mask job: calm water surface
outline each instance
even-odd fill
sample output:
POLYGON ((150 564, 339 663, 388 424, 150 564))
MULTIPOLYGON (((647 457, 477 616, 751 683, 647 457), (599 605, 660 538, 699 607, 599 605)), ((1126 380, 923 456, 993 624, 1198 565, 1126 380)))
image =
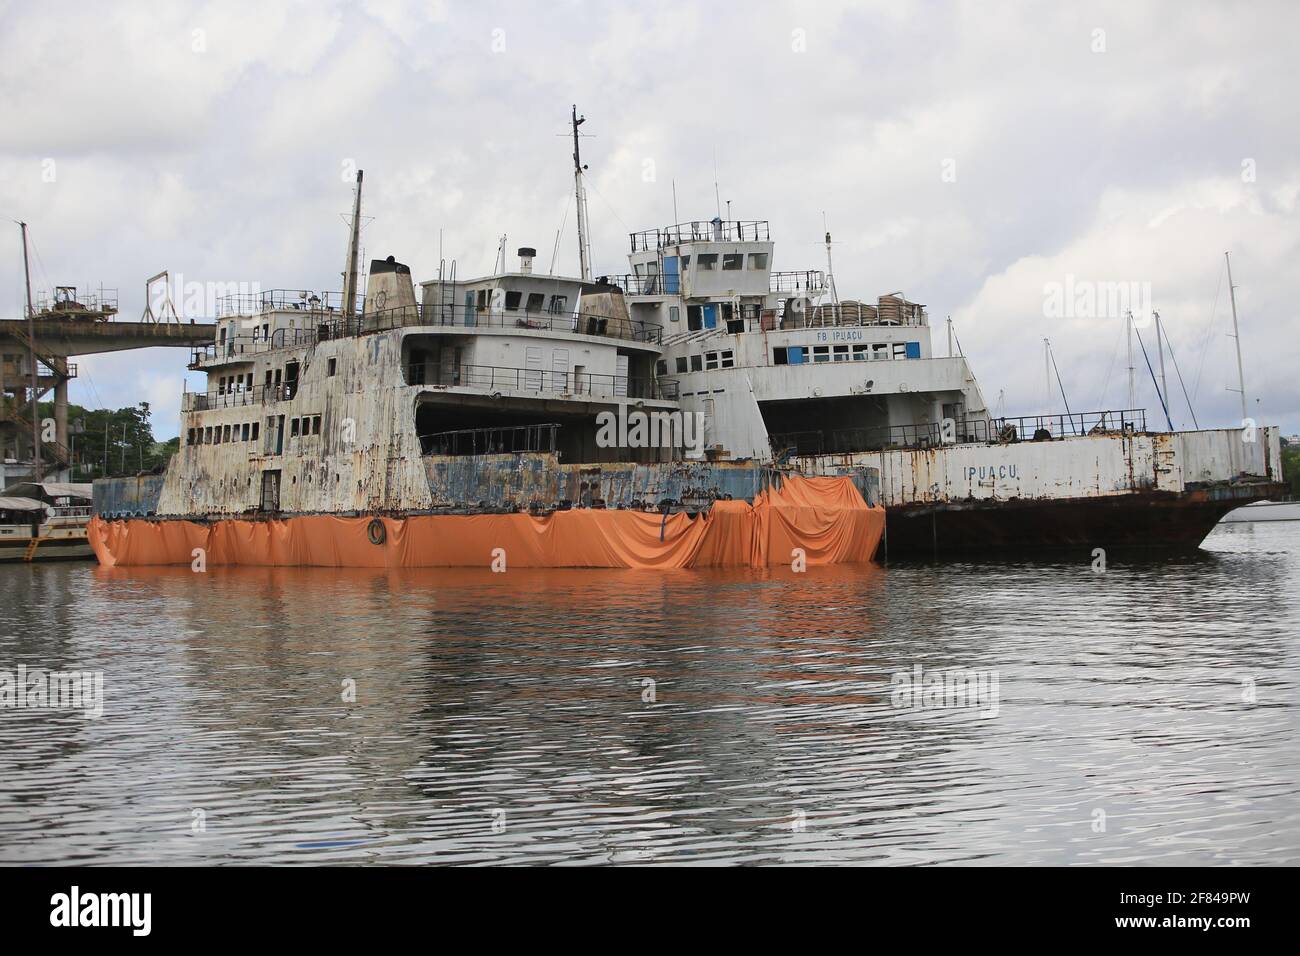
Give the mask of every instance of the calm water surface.
POLYGON ((88 564, 0 566, 0 667, 102 670, 106 702, 100 720, 65 711, 0 709, 0 863, 703 863, 1294 864, 1300 861, 1300 749, 1298 745, 1300 523, 1218 529, 1197 555, 1134 563, 1112 554, 1106 574, 1093 574, 1089 559, 873 566, 767 572, 409 571, 104 569, 88 564), (997 672, 999 701, 996 717, 972 708, 895 708, 890 677, 918 666, 997 672))

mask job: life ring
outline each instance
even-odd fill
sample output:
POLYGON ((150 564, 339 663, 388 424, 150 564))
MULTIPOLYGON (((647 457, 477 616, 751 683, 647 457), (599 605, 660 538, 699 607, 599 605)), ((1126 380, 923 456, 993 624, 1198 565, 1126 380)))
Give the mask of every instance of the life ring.
POLYGON ((371 543, 375 545, 383 545, 386 540, 386 527, 380 518, 376 517, 369 522, 367 529, 367 536, 371 543))

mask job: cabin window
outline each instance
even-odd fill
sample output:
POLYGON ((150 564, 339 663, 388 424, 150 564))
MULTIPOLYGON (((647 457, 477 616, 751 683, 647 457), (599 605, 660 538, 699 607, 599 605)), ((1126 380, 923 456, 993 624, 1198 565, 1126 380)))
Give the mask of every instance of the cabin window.
POLYGON ((835 362, 849 361, 849 345, 838 345, 833 347, 833 357, 835 362))
POLYGON ((680 265, 680 273, 684 276, 688 271, 691 260, 691 255, 683 255, 679 257, 680 265))
POLYGON ((688 370, 688 359, 684 356, 677 356, 675 362, 675 367, 678 374, 686 373, 688 370))
POLYGON ((321 419, 321 415, 316 415, 312 417, 312 435, 320 435, 321 419))
POLYGON ((204 427, 202 443, 205 444, 211 444, 211 432, 212 430, 210 426, 204 427))
POLYGON ((815 346, 813 349, 813 362, 818 363, 830 362, 830 357, 829 346, 815 346))
POLYGON ((689 305, 687 308, 688 316, 687 320, 688 324, 688 330, 694 331, 703 329, 702 314, 702 308, 698 305, 689 305))
POLYGON ((748 268, 752 270, 765 270, 768 268, 769 253, 749 253, 748 268))
POLYGON ((231 439, 231 426, 226 424, 223 428, 223 441, 228 443, 231 439))
POLYGON ((865 361, 868 357, 869 346, 866 344, 855 344, 852 348, 852 357, 854 361, 865 361))
POLYGON ((505 294, 505 309, 511 311, 518 311, 522 297, 521 291, 507 291, 505 294))
POLYGON ((901 359, 906 358, 906 343, 893 343, 892 348, 892 354, 894 359, 901 359))
POLYGON ((723 260, 722 267, 724 271, 737 271, 743 269, 744 259, 744 254, 740 253, 735 253, 731 254, 723 254, 723 260))
POLYGON ((195 442, 195 428, 189 428, 187 434, 187 445, 193 445, 195 442))
POLYGON ((549 310, 553 314, 561 314, 565 312, 567 307, 567 296, 557 294, 551 296, 549 310))
POLYGON ((251 438, 252 441, 258 441, 260 428, 259 427, 260 423, 256 421, 252 423, 251 438))
POLYGON ((734 368, 734 357, 733 350, 724 350, 720 352, 720 363, 722 368, 734 368))
POLYGON ((337 358, 329 358, 327 365, 327 376, 331 377, 336 374, 337 366, 337 358))
POLYGON ((526 310, 530 312, 539 312, 543 309, 545 297, 543 293, 529 293, 527 301, 526 310))
POLYGON ((243 423, 241 427, 241 441, 246 442, 250 440, 250 423, 243 423))
POLYGON ((476 307, 478 311, 483 311, 487 305, 487 290, 481 289, 477 291, 476 307))
POLYGON ((705 368, 708 370, 716 370, 718 367, 718 352, 709 352, 705 354, 705 368))
POLYGON ((661 376, 667 374, 668 368, 666 360, 659 360, 656 364, 656 374, 661 376))
POLYGON ((718 255, 711 253, 698 255, 697 260, 697 267, 699 271, 715 271, 717 268, 718 255))
POLYGON ((299 433, 299 419, 295 417, 296 418, 291 419, 290 426, 290 437, 296 437, 299 433))
POLYGON ((787 349, 784 347, 777 347, 773 349, 773 365, 783 365, 788 364, 788 360, 787 349))
POLYGON ((703 370, 703 364, 702 355, 698 353, 690 356, 690 370, 694 372, 703 370))
POLYGON ((669 306, 669 320, 672 322, 680 322, 680 308, 677 306, 669 306))
POLYGON ((876 360, 889 359, 888 345, 884 343, 872 344, 872 359, 876 360))

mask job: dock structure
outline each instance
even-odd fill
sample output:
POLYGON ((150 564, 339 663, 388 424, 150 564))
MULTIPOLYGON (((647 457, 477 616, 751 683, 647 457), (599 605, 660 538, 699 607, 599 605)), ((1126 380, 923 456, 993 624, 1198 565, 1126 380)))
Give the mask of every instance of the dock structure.
POLYGON ((38 303, 31 318, 0 319, 0 488, 17 479, 39 480, 64 474, 72 465, 68 428, 68 385, 77 375, 76 356, 154 347, 191 347, 212 341, 215 324, 207 322, 118 321, 116 291, 101 291, 79 297, 74 286, 59 286, 51 299, 38 303), (52 435, 31 419, 34 403, 45 399, 53 392, 54 426, 52 435))

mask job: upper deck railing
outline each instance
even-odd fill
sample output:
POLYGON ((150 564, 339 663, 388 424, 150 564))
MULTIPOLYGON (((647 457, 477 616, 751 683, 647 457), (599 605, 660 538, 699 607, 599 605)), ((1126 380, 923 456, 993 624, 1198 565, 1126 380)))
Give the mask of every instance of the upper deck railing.
POLYGON ((770 241, 769 223, 765 221, 692 221, 630 234, 631 252, 656 251, 665 247, 695 242, 717 242, 770 241))
POLYGON ((825 273, 818 270, 806 270, 804 271, 795 271, 775 272, 771 273, 769 288, 772 293, 790 293, 813 294, 824 292, 827 288, 825 273))
MULTIPOLYGON (((245 316, 255 316, 274 311, 287 311, 326 315, 342 315, 344 296, 338 292, 318 292, 307 290, 274 289, 250 294, 232 294, 217 299, 216 312, 218 318, 245 316)), ((355 312, 359 314, 364 307, 364 295, 358 294, 355 301, 355 312)))
MULTIPOLYGON (((243 357, 283 348, 309 346, 326 340, 357 336, 406 327, 510 328, 589 335, 659 345, 663 338, 663 326, 638 319, 625 319, 590 313, 553 312, 518 309, 468 307, 458 304, 423 306, 411 305, 344 317, 341 312, 291 309, 303 313, 304 327, 271 329, 265 337, 257 323, 250 322, 246 332, 192 350, 190 368, 199 368, 211 363, 237 361, 243 357)), ((271 304, 272 311, 281 310, 281 305, 271 304)))
POLYGON ((943 423, 922 423, 901 425, 813 430, 772 434, 770 438, 774 453, 779 458, 795 455, 841 454, 888 449, 926 448, 952 443, 1041 441, 1098 434, 1146 432, 1145 409, 1124 409, 1077 413, 998 418, 974 417, 953 421, 950 426, 943 423))

